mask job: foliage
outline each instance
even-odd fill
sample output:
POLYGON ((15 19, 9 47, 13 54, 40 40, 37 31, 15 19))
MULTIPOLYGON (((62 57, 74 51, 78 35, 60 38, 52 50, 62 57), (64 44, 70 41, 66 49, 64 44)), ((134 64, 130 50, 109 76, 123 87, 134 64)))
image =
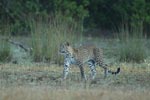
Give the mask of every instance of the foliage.
POLYGON ((0 24, 5 23, 7 20, 13 26, 12 33, 23 34, 29 33, 30 31, 29 23, 25 20, 30 16, 49 16, 52 14, 62 13, 65 17, 72 18, 76 19, 78 21, 80 20, 82 22, 84 18, 84 17, 88 16, 88 12, 85 8, 89 3, 88 4, 88 0, 77 1, 71 0, 35 0, 1 0, 0 2, 0 6, 1 10, 0 11, 0 15, 3 15, 1 16, 0 17, 0 24))
POLYGON ((1 0, 0 3, 0 9, 1 7, 0 14, 0 24, 3 25, 3 23, 9 22, 13 27, 12 33, 20 34, 24 34, 29 33, 31 32, 29 23, 24 20, 30 16, 50 16, 51 14, 55 14, 60 13, 66 17, 67 19, 72 18, 78 21, 80 20, 81 24, 84 22, 84 26, 87 27, 95 27, 107 29, 118 29, 122 22, 125 23, 129 23, 131 28, 132 27, 136 27, 140 24, 138 23, 143 23, 144 30, 149 30, 150 20, 150 1, 148 0, 97 0, 43 0, 1 0))
POLYGON ((130 27, 136 27, 142 22, 144 27, 145 27, 150 24, 147 23, 150 23, 150 1, 146 0, 112 0, 90 0, 89 7, 89 16, 90 16, 87 20, 92 24, 89 24, 90 26, 103 28, 106 29, 116 29, 121 28, 120 27, 122 23, 126 23, 130 24, 130 27))

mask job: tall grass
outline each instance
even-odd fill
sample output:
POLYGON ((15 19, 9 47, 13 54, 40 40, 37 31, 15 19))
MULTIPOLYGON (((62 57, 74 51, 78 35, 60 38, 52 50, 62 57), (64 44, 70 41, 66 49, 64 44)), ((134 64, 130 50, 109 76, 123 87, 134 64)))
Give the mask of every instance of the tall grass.
POLYGON ((10 50, 10 44, 9 44, 4 40, 0 40, 0 62, 5 62, 10 61, 12 56, 10 50))
POLYGON ((72 43, 79 40, 80 36, 76 36, 78 35, 76 34, 80 35, 80 34, 82 30, 82 25, 79 24, 72 19, 66 19, 62 16, 60 15, 56 15, 58 16, 44 17, 39 17, 36 19, 32 19, 31 24, 30 22, 32 38, 31 40, 33 49, 33 55, 34 61, 53 61, 56 63, 60 63, 62 58, 58 53, 58 50, 60 43, 67 41, 71 43, 72 43))
POLYGON ((9 25, 3 25, 0 29, 0 62, 6 62, 11 60, 12 56, 11 52, 10 45, 6 40, 6 38, 8 38, 10 34, 11 30, 11 26, 9 25))
POLYGON ((120 28, 119 37, 121 45, 119 49, 119 59, 120 61, 129 62, 135 62, 139 63, 143 61, 144 61, 144 60, 146 57, 146 53, 145 40, 146 40, 143 35, 142 28, 142 26, 140 27, 130 29, 129 30, 128 25, 124 25, 120 28))

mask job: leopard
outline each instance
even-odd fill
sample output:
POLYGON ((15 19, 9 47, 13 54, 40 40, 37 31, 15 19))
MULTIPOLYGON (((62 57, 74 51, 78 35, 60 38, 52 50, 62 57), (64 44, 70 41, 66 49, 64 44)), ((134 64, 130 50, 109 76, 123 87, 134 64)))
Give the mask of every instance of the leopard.
POLYGON ((69 71, 71 65, 73 64, 78 66, 80 70, 81 78, 87 80, 84 69, 83 65, 86 63, 87 63, 90 69, 91 73, 91 79, 94 80, 96 76, 97 72, 96 71, 96 67, 97 65, 103 68, 104 70, 104 77, 106 78, 108 73, 110 73, 116 75, 120 73, 120 67, 118 67, 116 71, 112 71, 108 69, 108 63, 107 65, 104 61, 103 53, 103 49, 99 48, 97 48, 97 47, 93 45, 85 46, 80 46, 76 48, 72 47, 69 42, 63 42, 65 43, 61 43, 59 49, 59 53, 64 56, 64 62, 63 77, 61 77, 65 80, 67 78, 69 71))

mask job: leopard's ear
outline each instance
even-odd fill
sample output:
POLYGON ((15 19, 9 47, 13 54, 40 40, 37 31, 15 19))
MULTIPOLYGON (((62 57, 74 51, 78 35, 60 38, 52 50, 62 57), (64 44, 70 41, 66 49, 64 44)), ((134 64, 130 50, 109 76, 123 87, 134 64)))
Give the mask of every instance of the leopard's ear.
POLYGON ((70 46, 69 42, 67 40, 66 45, 69 46, 70 46))
POLYGON ((77 54, 78 51, 79 50, 74 48, 74 50, 73 48, 74 52, 76 52, 77 54))

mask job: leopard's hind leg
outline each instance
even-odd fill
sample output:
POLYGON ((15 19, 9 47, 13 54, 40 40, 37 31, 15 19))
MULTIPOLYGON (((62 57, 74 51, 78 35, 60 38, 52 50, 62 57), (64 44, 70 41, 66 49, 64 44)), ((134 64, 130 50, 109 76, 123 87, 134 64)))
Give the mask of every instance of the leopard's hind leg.
POLYGON ((93 60, 89 60, 88 63, 89 68, 90 66, 91 74, 91 78, 94 79, 95 79, 96 75, 96 74, 95 61, 93 60))
POLYGON ((76 62, 76 63, 79 67, 81 75, 81 79, 83 80, 87 80, 86 76, 84 72, 83 63, 82 63, 79 61, 76 62))

